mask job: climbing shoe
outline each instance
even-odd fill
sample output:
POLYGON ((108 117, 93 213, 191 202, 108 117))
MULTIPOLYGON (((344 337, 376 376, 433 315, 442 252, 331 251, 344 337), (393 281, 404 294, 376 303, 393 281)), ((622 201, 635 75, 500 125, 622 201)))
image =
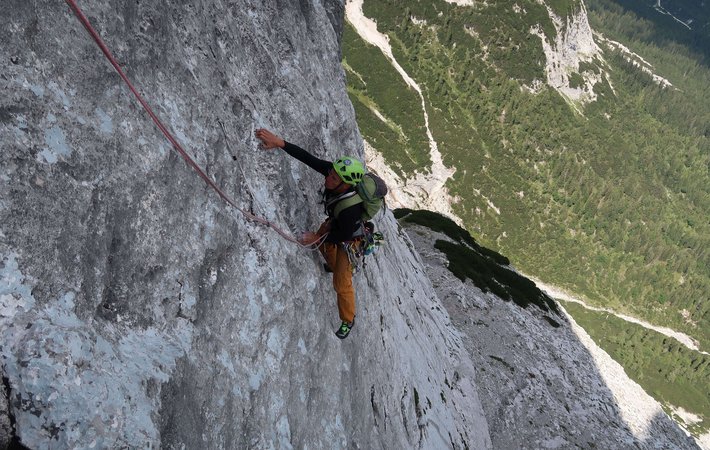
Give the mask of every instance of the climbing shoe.
POLYGON ((354 320, 353 318, 353 322, 347 322, 343 321, 341 325, 335 333, 338 338, 341 339, 345 339, 349 334, 351 330, 354 325, 354 320))

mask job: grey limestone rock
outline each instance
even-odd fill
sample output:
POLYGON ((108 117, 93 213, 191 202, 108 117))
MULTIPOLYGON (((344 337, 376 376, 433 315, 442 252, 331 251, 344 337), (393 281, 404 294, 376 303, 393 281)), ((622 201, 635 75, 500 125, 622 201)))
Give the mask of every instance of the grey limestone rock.
MULTIPOLYGON (((339 323, 330 277, 322 272, 318 255, 290 243, 226 205, 172 149, 63 1, 5 1, 4 26, 0 28, 0 136, 0 352, 20 441, 31 448, 445 448, 489 448, 491 442, 475 386, 473 367, 424 273, 422 263, 389 212, 377 221, 389 242, 356 279, 359 318, 350 338, 341 342, 332 334, 339 323)), ((258 149, 254 129, 265 126, 321 157, 331 159, 344 152, 362 155, 362 143, 346 91, 338 44, 344 5, 339 1, 94 1, 80 4, 139 91, 200 167, 242 207, 292 233, 316 228, 323 218, 318 203, 322 177, 281 152, 258 149)))
MULTIPOLYGON (((5 390, 5 386, 3 386, 3 393, 0 397, 0 448, 8 448, 11 442, 14 431, 10 418, 10 413, 7 396, 8 394, 5 390)), ((0 375, 2 375, 2 371, 0 369, 0 375)), ((3 375, 3 382, 5 379, 3 375)))
POLYGON ((469 280, 462 282, 447 269, 447 256, 433 247, 437 239, 451 240, 444 235, 413 224, 405 228, 425 262, 426 271, 445 307, 454 327, 462 333, 464 349, 470 354, 476 368, 476 381, 494 449, 592 449, 699 449, 698 444, 664 413, 658 403, 645 393, 621 371, 612 376, 626 379, 610 387, 608 370, 581 340, 566 316, 543 311, 534 306, 523 308, 477 289, 469 280))

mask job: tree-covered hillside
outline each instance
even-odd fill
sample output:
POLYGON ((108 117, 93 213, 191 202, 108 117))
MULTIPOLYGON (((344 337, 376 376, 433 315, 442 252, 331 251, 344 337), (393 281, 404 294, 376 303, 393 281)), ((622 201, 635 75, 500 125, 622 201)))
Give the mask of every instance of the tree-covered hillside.
MULTIPOLYGON (((462 200, 453 207, 480 242, 505 254, 523 271, 582 295, 593 302, 689 333, 710 349, 710 120, 710 70, 698 49, 679 38, 672 40, 656 39, 655 23, 617 2, 597 0, 587 3, 592 27, 609 39, 617 40, 645 58, 673 87, 663 87, 629 61, 626 54, 598 40, 605 61, 584 64, 568 77, 573 85, 591 73, 603 76, 593 89, 598 98, 581 109, 544 84, 546 59, 540 37, 531 32, 535 27, 551 42, 557 32, 545 5, 532 0, 514 2, 477 2, 468 8, 436 0, 365 0, 364 14, 377 20, 378 29, 388 35, 397 61, 422 87, 433 134, 448 166, 458 169, 447 187, 462 200)), ((343 42, 344 61, 351 95, 363 136, 403 174, 424 169, 428 160, 420 104, 382 54, 361 40, 352 28, 347 28, 343 42)), ((556 0, 547 2, 552 11, 564 19, 584 10, 578 1, 556 0)))

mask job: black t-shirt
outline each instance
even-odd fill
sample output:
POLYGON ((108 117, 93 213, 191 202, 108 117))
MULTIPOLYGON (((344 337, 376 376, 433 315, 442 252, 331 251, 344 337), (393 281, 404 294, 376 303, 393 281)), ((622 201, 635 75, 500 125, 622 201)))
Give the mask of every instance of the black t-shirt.
MULTIPOLYGON (((363 211, 363 204, 360 203, 344 209, 339 214, 337 218, 331 218, 331 226, 330 233, 324 241, 334 243, 338 243, 351 240, 354 235, 361 225, 361 219, 363 211)), ((328 175, 333 166, 332 162, 315 157, 305 150, 286 141, 283 150, 291 156, 297 159, 323 175, 324 177, 328 175)), ((337 195, 331 191, 325 190, 326 202, 337 195)))

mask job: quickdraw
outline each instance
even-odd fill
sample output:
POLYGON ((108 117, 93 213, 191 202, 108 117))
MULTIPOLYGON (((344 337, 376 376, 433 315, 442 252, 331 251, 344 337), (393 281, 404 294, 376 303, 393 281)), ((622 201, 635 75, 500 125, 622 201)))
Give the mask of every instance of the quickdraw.
POLYGON ((374 232, 374 224, 368 222, 363 225, 364 234, 362 236, 350 241, 343 242, 342 245, 348 257, 352 272, 355 273, 359 270, 360 266, 365 267, 365 257, 376 252, 384 242, 384 237, 382 233, 378 232, 374 232))

